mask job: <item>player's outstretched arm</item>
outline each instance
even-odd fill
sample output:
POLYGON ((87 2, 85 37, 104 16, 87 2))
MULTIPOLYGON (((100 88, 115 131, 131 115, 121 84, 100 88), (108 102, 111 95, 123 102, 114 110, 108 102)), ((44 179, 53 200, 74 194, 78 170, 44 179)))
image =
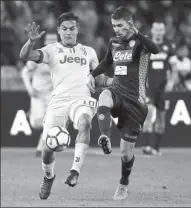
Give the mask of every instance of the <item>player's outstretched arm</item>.
POLYGON ((132 20, 131 20, 129 21, 128 21, 130 28, 130 29, 132 32, 132 33, 136 34, 139 39, 141 42, 147 49, 150 53, 157 54, 159 53, 159 49, 155 43, 146 37, 138 31, 134 25, 132 20))
POLYGON ((29 39, 22 48, 20 52, 20 58, 25 61, 30 60, 37 62, 40 60, 40 56, 41 56, 40 52, 37 50, 33 50, 33 48, 35 44, 36 41, 42 37, 45 33, 45 31, 43 31, 40 33, 39 34, 40 25, 36 26, 36 24, 34 21, 31 26, 31 24, 28 24, 28 27, 26 28, 27 34, 28 32, 29 39))
POLYGON ((96 91, 95 87, 96 83, 95 78, 100 75, 104 73, 108 67, 107 62, 104 60, 106 59, 102 60, 98 66, 90 73, 88 77, 89 77, 89 82, 88 80, 87 86, 92 93, 95 93, 96 91))
POLYGON ((108 67, 108 64, 106 60, 104 58, 100 63, 91 73, 92 76, 95 77, 99 75, 104 73, 104 71, 105 73, 108 67))

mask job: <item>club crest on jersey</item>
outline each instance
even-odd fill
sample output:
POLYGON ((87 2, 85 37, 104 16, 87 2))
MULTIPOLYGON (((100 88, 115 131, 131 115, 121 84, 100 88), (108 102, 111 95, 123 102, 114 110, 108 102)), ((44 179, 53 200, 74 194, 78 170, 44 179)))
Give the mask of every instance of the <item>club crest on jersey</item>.
POLYGON ((87 62, 85 58, 75 57, 73 57, 69 56, 69 58, 66 54, 63 59, 64 60, 60 60, 61 65, 62 64, 69 63, 78 63, 82 66, 86 65, 87 62))
POLYGON ((135 40, 131 40, 129 43, 129 47, 132 47, 130 48, 134 47, 135 43, 135 40))
POLYGON ((85 47, 82 47, 80 48, 85 56, 87 55, 87 51, 86 51, 85 47))
POLYGON ((132 60, 132 50, 122 50, 120 51, 115 51, 113 57, 113 59, 114 63, 118 63, 131 62, 132 60))

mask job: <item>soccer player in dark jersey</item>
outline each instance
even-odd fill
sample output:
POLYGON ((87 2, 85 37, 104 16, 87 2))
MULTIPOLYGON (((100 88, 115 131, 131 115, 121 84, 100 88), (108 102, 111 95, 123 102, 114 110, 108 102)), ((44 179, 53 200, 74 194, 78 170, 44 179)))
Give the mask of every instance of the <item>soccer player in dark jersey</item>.
POLYGON ((165 132, 165 128, 166 124, 165 120, 166 116, 165 101, 164 95, 168 77, 170 74, 170 68, 169 59, 173 54, 174 49, 175 45, 171 43, 165 39, 165 27, 164 23, 160 22, 153 22, 151 30, 152 40, 158 47, 160 51, 158 54, 151 54, 149 64, 147 88, 147 94, 149 102, 148 105, 148 109, 156 113, 154 124, 152 119, 150 119, 149 113, 147 117, 143 129, 144 134, 145 132, 146 140, 146 144, 144 149, 142 153, 151 155, 162 154, 159 150, 160 144, 161 139, 165 132), (156 111, 153 111, 153 107, 155 107, 156 111))
POLYGON ((120 200, 126 198, 128 193, 127 192, 129 181, 129 177, 135 158, 133 152, 133 150, 137 137, 140 133, 145 119, 147 115, 147 107, 145 103, 145 98, 146 94, 145 85, 149 60, 151 53, 156 54, 159 52, 158 48, 154 43, 139 32, 133 24, 132 15, 130 11, 124 7, 118 7, 113 13, 111 17, 112 26, 117 36, 110 39, 108 49, 105 57, 96 68, 89 76, 89 81, 88 85, 91 91, 95 93, 95 77, 100 74, 104 73, 112 64, 114 67, 114 76, 113 81, 110 87, 102 92, 99 97, 99 103, 97 115, 101 134, 98 140, 98 144, 102 149, 105 154, 110 154, 112 150, 111 148, 110 133, 111 125, 112 121, 111 116, 118 117, 118 123, 117 125, 121 133, 121 140, 120 144, 121 156, 121 176, 119 186, 118 186, 113 199, 116 200, 120 200))

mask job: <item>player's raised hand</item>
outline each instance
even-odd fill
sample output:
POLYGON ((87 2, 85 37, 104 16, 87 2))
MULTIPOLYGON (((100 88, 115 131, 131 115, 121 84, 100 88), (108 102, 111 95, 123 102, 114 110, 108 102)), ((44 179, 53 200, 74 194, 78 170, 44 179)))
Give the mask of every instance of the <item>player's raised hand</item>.
POLYGON ((91 74, 87 77, 89 77, 89 82, 88 80, 87 86, 92 93, 95 93, 96 92, 95 87, 95 79, 91 74))
POLYGON ((130 27, 130 31, 134 34, 137 34, 139 32, 135 26, 134 27, 133 20, 129 20, 128 23, 130 27))
POLYGON ((45 33, 45 31, 43 31, 39 33, 40 26, 38 24, 38 27, 34 21, 32 24, 28 24, 28 26, 25 30, 27 31, 29 38, 31 41, 35 41, 41 38, 45 33))

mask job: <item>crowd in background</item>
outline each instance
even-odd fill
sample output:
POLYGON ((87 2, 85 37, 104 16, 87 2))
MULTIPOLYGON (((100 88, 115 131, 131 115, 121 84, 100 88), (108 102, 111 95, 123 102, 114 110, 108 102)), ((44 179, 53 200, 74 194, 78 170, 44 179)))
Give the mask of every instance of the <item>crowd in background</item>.
POLYGON ((180 38, 184 38, 189 48, 189 57, 191 60, 191 1, 187 0, 178 1, 166 0, 156 1, 142 0, 138 1, 132 0, 120 0, 114 1, 110 0, 98 1, 94 0, 90 1, 86 1, 82 0, 78 1, 68 0, 53 1, 1 1, 1 65, 14 65, 19 71, 23 64, 19 58, 19 52, 22 46, 27 40, 25 29, 28 23, 35 22, 40 25, 42 30, 46 30, 47 33, 56 33, 57 22, 57 18, 62 12, 72 11, 81 18, 81 27, 78 41, 93 47, 97 52, 99 59, 103 58, 109 39, 113 34, 113 30, 111 25, 110 18, 111 13, 120 5, 126 6, 133 13, 134 19, 134 23, 138 30, 139 30, 145 34, 149 34, 151 24, 155 21, 161 21, 165 23, 166 27, 166 38, 176 43, 180 38))

